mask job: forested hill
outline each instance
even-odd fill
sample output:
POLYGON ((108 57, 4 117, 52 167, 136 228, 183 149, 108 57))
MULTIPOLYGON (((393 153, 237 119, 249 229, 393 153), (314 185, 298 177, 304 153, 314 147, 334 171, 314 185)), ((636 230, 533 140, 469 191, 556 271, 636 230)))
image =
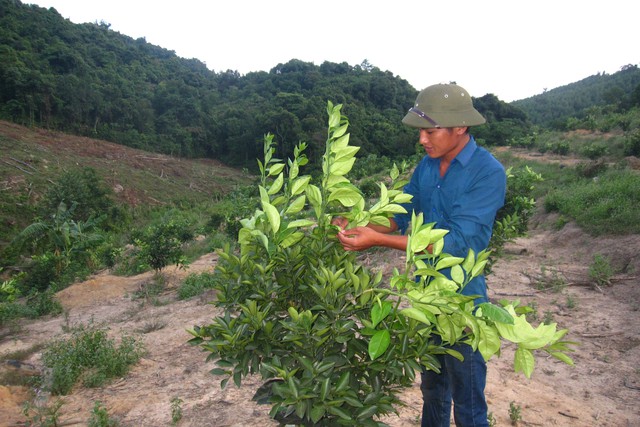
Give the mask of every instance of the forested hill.
MULTIPOLYGON (((326 139, 326 101, 344 104, 343 112, 349 118, 352 143, 361 147, 360 155, 405 156, 415 151, 415 133, 401 124, 401 118, 414 101, 417 91, 405 80, 364 61, 359 65, 325 62, 319 66, 294 59, 276 66, 268 72, 255 72, 242 76, 231 70, 215 72, 198 60, 180 58, 173 52, 113 31, 106 23, 75 24, 65 19, 56 11, 22 3, 18 0, 0 0, 0 118, 24 125, 42 127, 115 142, 136 148, 181 156, 214 158, 231 165, 255 167, 255 158, 262 157, 262 136, 268 132, 275 134, 280 155, 285 156, 299 140, 310 143, 307 153, 313 163, 326 139)), ((501 107, 500 116, 514 116, 519 124, 524 115, 491 96, 487 105, 501 107)))
POLYGON ((565 127, 567 119, 573 117, 582 118, 591 113, 593 107, 611 106, 617 109, 625 110, 640 105, 640 70, 637 65, 630 64, 621 67, 619 72, 609 75, 605 73, 599 73, 581 80, 543 93, 523 100, 514 101, 512 105, 525 111, 532 122, 537 125, 561 129, 565 127))
POLYGON ((149 44, 142 38, 134 39, 111 30, 106 23, 75 24, 65 19, 54 9, 46 9, 12 0, 0 0, 0 118, 21 124, 48 128, 107 140, 146 150, 195 157, 213 157, 234 165, 255 164, 255 157, 261 157, 263 135, 268 132, 274 133, 283 153, 302 139, 312 144, 308 154, 314 156, 313 148, 325 140, 327 100, 345 105, 343 111, 352 121, 351 134, 365 154, 393 155, 413 152, 414 135, 400 124, 401 117, 415 98, 417 91, 403 79, 365 63, 355 66, 326 62, 319 66, 296 60, 277 65, 269 72, 256 72, 242 76, 231 70, 220 72, 210 71, 200 60, 179 58, 174 52, 149 44))
MULTIPOLYGON (((212 158, 233 166, 255 168, 255 159, 262 157, 262 140, 265 133, 274 133, 278 146, 277 156, 288 157, 300 140, 310 144, 306 152, 313 165, 322 153, 326 136, 326 101, 343 104, 343 112, 349 119, 352 144, 361 147, 360 156, 375 155, 396 158, 414 154, 416 133, 401 124, 401 118, 413 102, 418 91, 402 78, 364 61, 357 65, 327 62, 317 65, 295 59, 275 65, 269 72, 254 72, 242 75, 233 70, 211 71, 200 60, 179 58, 174 52, 113 31, 107 23, 75 24, 64 18, 53 8, 47 9, 13 0, 0 0, 0 118, 16 123, 105 140, 135 148, 177 156, 212 158)), ((532 124, 527 114, 543 115, 537 108, 555 89, 529 102, 507 104, 490 93, 475 99, 477 107, 488 119, 488 124, 473 130, 479 140, 501 145, 528 133, 532 124)))

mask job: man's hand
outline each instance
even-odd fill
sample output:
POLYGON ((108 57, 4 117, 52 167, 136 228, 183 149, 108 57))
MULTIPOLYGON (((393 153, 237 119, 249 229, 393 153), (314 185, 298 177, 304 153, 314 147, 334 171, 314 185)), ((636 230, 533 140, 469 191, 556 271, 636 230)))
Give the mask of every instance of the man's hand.
POLYGON ((348 221, 345 217, 338 216, 331 219, 331 225, 338 226, 341 231, 346 229, 348 225, 348 221))
POLYGON ((337 237, 345 250, 350 251, 361 251, 377 245, 380 233, 368 227, 358 227, 350 229, 344 229, 338 233, 337 237))

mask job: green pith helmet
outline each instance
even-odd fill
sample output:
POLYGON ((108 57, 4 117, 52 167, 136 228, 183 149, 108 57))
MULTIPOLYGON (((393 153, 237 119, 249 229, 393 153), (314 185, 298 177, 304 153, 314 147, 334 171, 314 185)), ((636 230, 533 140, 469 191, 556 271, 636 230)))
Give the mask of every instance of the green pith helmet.
POLYGON ((418 95, 414 105, 405 116, 402 121, 405 125, 416 128, 443 128, 472 126, 484 124, 486 120, 473 106, 471 97, 465 89, 455 84, 436 84, 423 89, 418 95))

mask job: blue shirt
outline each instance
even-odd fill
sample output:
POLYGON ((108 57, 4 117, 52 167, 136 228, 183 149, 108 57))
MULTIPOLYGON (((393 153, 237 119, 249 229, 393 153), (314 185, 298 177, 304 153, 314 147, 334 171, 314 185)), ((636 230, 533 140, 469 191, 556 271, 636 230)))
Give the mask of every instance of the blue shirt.
MULTIPOLYGON (((475 140, 471 135, 470 140, 449 166, 443 178, 439 176, 440 159, 435 159, 425 156, 416 168, 409 183, 404 187, 404 192, 413 195, 411 203, 404 205, 408 214, 398 214, 394 218, 401 232, 405 233, 410 224, 412 211, 423 214, 425 224, 435 222, 435 228, 450 230, 444 238, 444 252, 459 257, 466 257, 470 247, 476 254, 488 246, 497 211, 503 206, 506 192, 506 176, 504 168, 487 150, 477 145, 475 140)), ((481 275, 473 279, 464 289, 462 293, 466 295, 480 295, 475 304, 488 301, 485 278, 481 275)))

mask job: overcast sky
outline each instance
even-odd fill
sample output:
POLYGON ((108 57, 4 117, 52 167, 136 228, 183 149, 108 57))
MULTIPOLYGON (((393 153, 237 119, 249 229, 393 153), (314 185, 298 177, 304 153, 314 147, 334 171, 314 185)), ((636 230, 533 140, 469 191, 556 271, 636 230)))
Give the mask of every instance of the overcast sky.
POLYGON ((499 0, 470 1, 440 0, 386 1, 364 0, 173 0, 22 0, 43 7, 53 7, 64 17, 75 23, 100 22, 111 24, 111 29, 134 38, 144 37, 150 43, 174 51, 181 57, 199 59, 215 72, 234 70, 243 75, 252 71, 268 71, 279 63, 297 59, 319 65, 326 61, 356 65, 366 59, 371 64, 406 80, 418 90, 435 83, 455 81, 476 97, 491 93, 508 102, 529 97, 557 87, 572 83, 598 73, 616 73, 623 65, 640 63, 637 27, 637 8, 632 0, 583 1, 567 0, 499 0))

